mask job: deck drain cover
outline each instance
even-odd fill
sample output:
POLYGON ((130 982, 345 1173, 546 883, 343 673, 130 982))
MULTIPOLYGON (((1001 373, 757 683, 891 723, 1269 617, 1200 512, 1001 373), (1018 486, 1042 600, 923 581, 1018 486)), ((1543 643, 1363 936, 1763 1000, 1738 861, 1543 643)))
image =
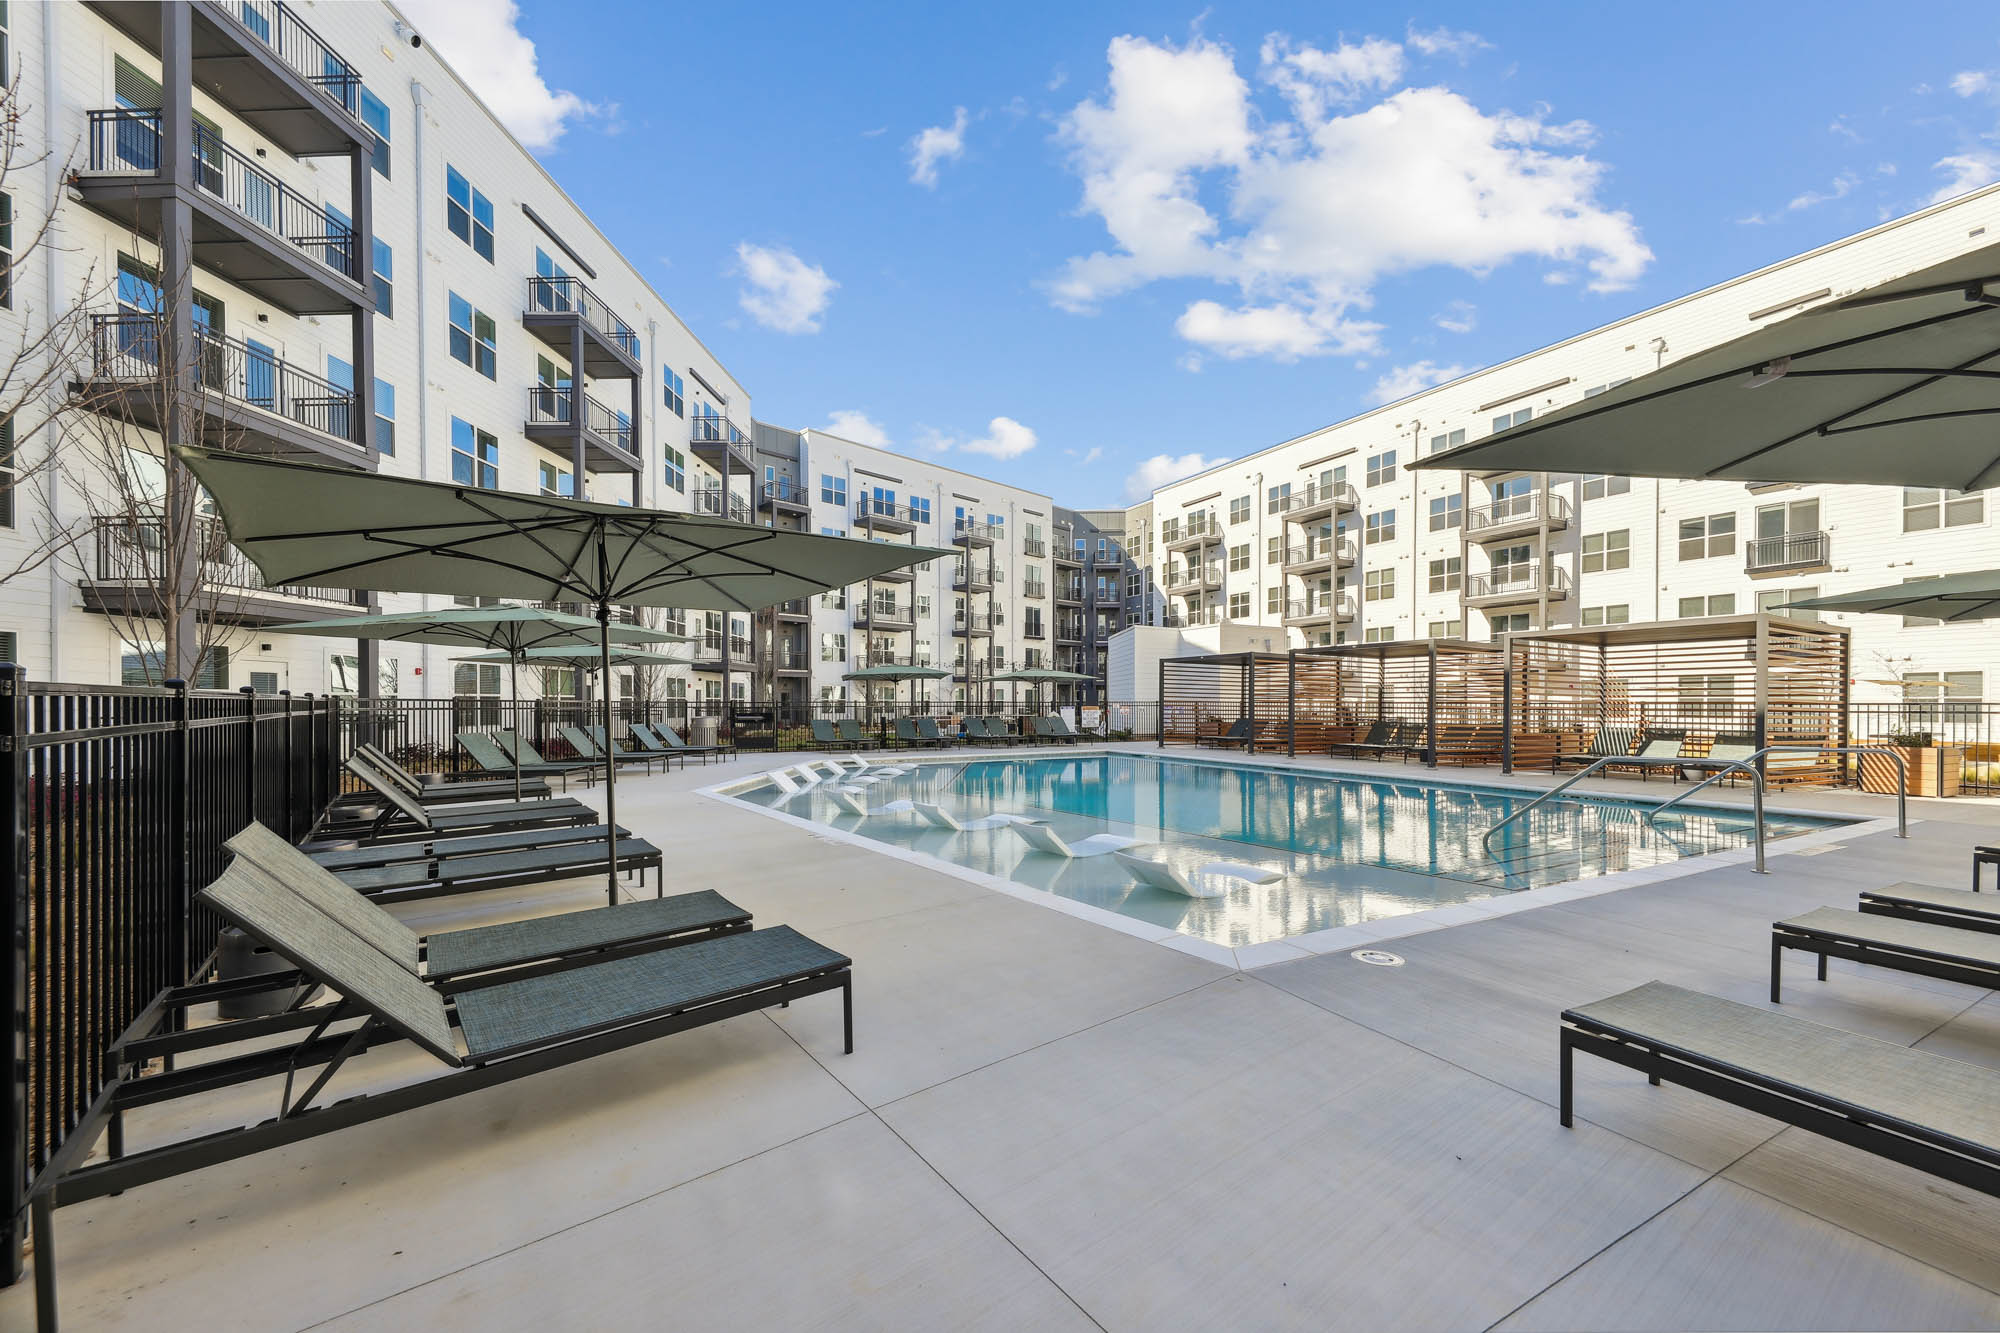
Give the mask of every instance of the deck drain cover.
POLYGON ((1366 964, 1385 967, 1403 966, 1405 960, 1401 956, 1385 951, 1373 949, 1362 949, 1351 952, 1351 957, 1366 964))

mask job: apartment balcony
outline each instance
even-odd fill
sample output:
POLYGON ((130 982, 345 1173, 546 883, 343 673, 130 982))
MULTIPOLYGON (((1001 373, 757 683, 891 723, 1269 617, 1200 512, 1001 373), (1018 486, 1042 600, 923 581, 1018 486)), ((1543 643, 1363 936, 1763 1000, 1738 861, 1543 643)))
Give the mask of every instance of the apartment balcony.
POLYGON ((1303 523, 1323 520, 1354 510, 1359 502, 1357 492, 1350 483, 1341 482, 1330 486, 1311 485, 1301 492, 1291 494, 1286 500, 1285 517, 1287 521, 1303 523))
MULTIPOLYGON (((526 603, 533 608, 589 618, 595 618, 595 605, 578 602, 567 602, 548 600, 539 600, 526 603)), ((631 607, 614 605, 611 609, 612 624, 638 625, 642 623, 637 610, 631 607)), ((684 632, 676 628, 673 632, 684 632)))
POLYGON ((1003 534, 998 526, 971 520, 955 520, 951 540, 953 544, 970 547, 990 547, 1003 534))
POLYGON ((953 634, 961 636, 990 636, 993 628, 993 619, 987 614, 961 614, 954 617, 953 626, 953 634))
POLYGON ((574 277, 529 276, 522 319, 523 328, 570 363, 572 371, 589 378, 644 378, 639 339, 631 327, 586 285, 574 277))
POLYGON ((1053 548, 1053 559, 1058 569, 1067 566, 1081 568, 1085 562, 1083 556, 1075 551, 1071 543, 1064 541, 1058 541, 1053 548))
POLYGON ((783 621, 806 621, 810 619, 810 602, 806 599, 793 599, 776 604, 772 609, 776 619, 783 621))
POLYGON ((809 511, 812 496, 811 489, 796 481, 784 477, 762 482, 758 492, 758 506, 760 510, 782 510, 803 513, 809 511))
POLYGON ((752 519, 747 499, 732 492, 727 494, 717 487, 704 487, 690 493, 690 511, 697 514, 726 518, 731 521, 748 524, 752 519))
POLYGON ((812 655, 803 645, 781 642, 776 647, 773 663, 774 672, 779 675, 809 675, 811 671, 812 655))
MULTIPOLYGON (((581 435, 585 448, 585 465, 591 472, 639 472, 643 466, 635 448, 635 434, 628 417, 584 393, 579 393, 583 417, 581 435)), ((567 451, 577 434, 572 425, 573 406, 570 388, 539 386, 528 390, 528 406, 523 431, 527 438, 551 448, 567 451)))
MULTIPOLYGON (((690 663, 696 670, 720 670, 722 658, 722 635, 708 634, 690 646, 690 663)), ((731 672, 745 670, 755 665, 750 637, 743 635, 729 635, 728 640, 731 672)))
POLYGON ((976 568, 969 570, 961 568, 954 571, 952 586, 957 591, 983 592, 992 590, 995 578, 995 572, 989 568, 976 568))
POLYGON ((1465 527, 1471 540, 1481 543, 1536 533, 1546 524, 1549 531, 1558 531, 1568 528, 1570 520, 1569 505, 1565 499, 1543 489, 1500 500, 1468 511, 1465 517, 1465 527))
POLYGON ((1045 558, 1047 554, 1047 545, 1045 541, 1039 538, 1024 538, 1022 545, 1022 553, 1025 557, 1033 559, 1045 558))
POLYGON ((893 603, 884 602, 856 607, 851 616, 855 627, 881 631, 898 632, 914 630, 914 610, 912 604, 898 601, 893 603))
POLYGON ((1022 637, 1029 640, 1044 641, 1047 636, 1044 622, 1038 619, 1024 621, 1022 631, 1022 637))
POLYGON ((1288 626, 1306 627, 1352 621, 1358 612, 1352 594, 1335 594, 1327 593, 1287 601, 1283 622, 1288 626))
POLYGON ((169 564, 191 563, 197 572, 181 585, 185 595, 192 595, 199 619, 245 627, 277 625, 352 614, 367 604, 367 594, 355 590, 299 585, 268 585, 250 559, 228 542, 223 526, 212 520, 198 522, 177 542, 158 513, 101 517, 91 519, 94 559, 89 576, 78 583, 84 609, 124 617, 160 618, 166 585, 172 580, 169 564))
POLYGON ((1830 535, 1823 530, 1749 539, 1745 544, 1746 572, 1751 577, 1824 571, 1830 569, 1830 535))
POLYGON ((917 515, 911 507, 873 498, 863 498, 857 503, 854 513, 854 523, 857 528, 878 533, 914 533, 919 525, 917 515))
MULTIPOLYGON (((362 441, 355 393, 243 343, 197 328, 195 381, 202 392, 180 410, 193 417, 199 443, 212 447, 360 467, 375 466, 362 441)), ((180 398, 166 392, 161 321, 150 315, 93 315, 90 378, 71 382, 68 390, 79 405, 157 432, 180 398)))
POLYGON ((1040 600, 1045 600, 1047 596, 1047 585, 1038 581, 1028 581, 1023 583, 1022 590, 1022 596, 1029 599, 1040 600))
POLYGON ((1464 603, 1470 607, 1484 608, 1539 601, 1545 593, 1550 601, 1566 599, 1570 594, 1570 580, 1564 571, 1556 570, 1552 577, 1544 579, 1542 570, 1535 564, 1512 566, 1495 573, 1467 575, 1464 582, 1464 603))
POLYGON ((1224 571, 1220 565, 1196 566, 1190 565, 1170 571, 1166 587, 1171 594, 1184 595, 1206 589, 1220 588, 1224 581, 1224 571))
POLYGON ((1321 542, 1316 540, 1286 548, 1283 560, 1284 571, 1288 574, 1305 575, 1353 565, 1357 557, 1357 547, 1352 537, 1341 537, 1321 542))
POLYGON ((1184 515, 1180 523, 1167 525, 1162 532, 1162 545, 1169 553, 1198 549, 1208 544, 1219 543, 1222 539, 1222 527, 1212 510, 1184 515))
MULTIPOLYGON (((364 257, 365 239, 203 126, 194 126, 191 173, 196 188, 185 195, 191 214, 189 262, 292 314, 333 314, 374 308, 364 257)), ((162 170, 164 149, 158 109, 121 108, 88 112, 88 142, 82 168, 74 176, 79 200, 130 233, 159 244, 159 201, 175 192, 162 170)))
POLYGON ((914 584, 916 576, 915 568, 907 565, 871 576, 871 581, 877 583, 914 584))
MULTIPOLYGON (((254 127, 265 138, 294 157, 332 155, 371 147, 375 138, 360 119, 361 74, 299 17, 300 7, 282 0, 200 0, 189 5, 192 83, 254 127)), ((155 0, 91 0, 89 7, 156 57, 162 53, 162 5, 155 0)))
POLYGON ((1080 579, 1068 580, 1058 579, 1055 585, 1055 601, 1059 604, 1069 604, 1082 605, 1085 594, 1085 585, 1080 579))
POLYGON ((1066 620, 1058 618, 1054 627, 1054 637, 1057 643, 1081 644, 1085 638, 1085 628, 1082 620, 1066 620))
POLYGON ((1218 607, 1210 607, 1196 610, 1170 613, 1163 616, 1162 623, 1163 627, 1180 628, 1223 623, 1224 618, 1222 609, 1218 607))

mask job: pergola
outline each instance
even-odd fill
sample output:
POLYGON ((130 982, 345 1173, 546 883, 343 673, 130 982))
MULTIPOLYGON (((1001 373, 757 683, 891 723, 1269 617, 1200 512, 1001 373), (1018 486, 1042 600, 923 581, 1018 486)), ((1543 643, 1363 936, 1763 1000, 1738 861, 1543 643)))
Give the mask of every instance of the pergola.
POLYGON ((1423 758, 1434 768, 1442 757, 1466 759, 1481 755, 1495 758, 1503 699, 1503 658, 1499 644, 1444 638, 1428 638, 1295 649, 1291 654, 1290 700, 1293 711, 1288 753, 1325 753, 1330 747, 1358 740, 1374 722, 1398 723, 1410 730, 1421 729, 1423 758))
MULTIPOLYGON (((1694 754, 1725 734, 1755 745, 1841 746, 1847 743, 1850 659, 1848 630, 1816 621, 1762 613, 1586 628, 1519 632, 1508 636, 1504 768, 1551 763, 1556 755, 1583 752, 1599 728, 1613 726, 1685 733, 1694 754)), ((1780 764, 1788 781, 1837 776, 1838 762, 1821 759, 1780 764)))
POLYGON ((1288 728, 1290 661, 1288 654, 1247 652, 1190 656, 1162 660, 1159 665, 1160 701, 1159 745, 1196 744, 1222 735, 1240 720, 1248 720, 1255 749, 1287 749, 1289 745, 1282 730, 1275 745, 1271 743, 1274 728, 1288 728))

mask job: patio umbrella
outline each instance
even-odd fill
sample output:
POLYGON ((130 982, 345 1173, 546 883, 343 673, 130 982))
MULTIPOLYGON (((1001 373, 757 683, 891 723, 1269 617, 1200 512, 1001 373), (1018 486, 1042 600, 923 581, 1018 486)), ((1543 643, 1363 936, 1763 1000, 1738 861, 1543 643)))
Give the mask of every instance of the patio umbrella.
MULTIPOLYGON (((499 606, 345 617, 268 627, 262 632, 490 648, 498 650, 490 660, 515 661, 521 655, 549 645, 587 651, 599 642, 601 627, 595 619, 533 607, 499 606)), ((610 625, 608 633, 615 642, 689 642, 690 636, 641 626, 610 625)), ((518 670, 510 670, 513 699, 518 702, 518 670)), ((516 800, 521 792, 518 764, 515 773, 516 800)))
MULTIPOLYGON (((882 664, 862 668, 843 674, 843 680, 867 683, 880 682, 891 684, 891 703, 893 709, 893 684, 905 680, 933 680, 949 677, 952 673, 948 670, 912 665, 882 664)), ((874 717, 872 702, 867 716, 874 717)))
MULTIPOLYGON (((185 447, 174 450, 216 503, 229 538, 272 584, 312 583, 381 591, 445 593, 588 603, 596 608, 601 663, 608 662, 613 604, 747 612, 865 580, 904 565, 951 556, 953 552, 757 527, 724 519, 490 490, 289 462, 258 455, 185 447)), ((606 837, 606 873, 610 902, 618 900, 615 837, 606 837)), ((616 828, 615 773, 606 773, 606 824, 616 828)), ((607 741, 612 731, 609 697, 603 707, 607 741)))
POLYGON ((989 679, 995 683, 1008 682, 1029 683, 1036 686, 1036 697, 1039 701, 1039 687, 1045 683, 1086 683, 1095 679, 1091 676, 1059 669, 1034 667, 1019 669, 994 675, 989 679))
POLYGON ((1770 325, 1493 436, 1411 462, 1417 469, 1526 470, 1755 482, 1858 483, 1973 491, 2000 482, 2000 245, 1990 245, 1770 325))
POLYGON ((1788 603, 1785 608, 1835 612, 1877 613, 1932 618, 1949 622, 1967 622, 2000 617, 2000 569, 1934 577, 1788 603))

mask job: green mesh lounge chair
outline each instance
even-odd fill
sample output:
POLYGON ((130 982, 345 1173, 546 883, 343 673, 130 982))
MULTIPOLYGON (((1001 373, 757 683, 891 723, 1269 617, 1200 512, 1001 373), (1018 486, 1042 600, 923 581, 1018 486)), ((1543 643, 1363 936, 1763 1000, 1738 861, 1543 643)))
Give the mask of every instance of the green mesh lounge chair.
MULTIPOLYGON (((852 1051, 851 960, 785 927, 749 930, 446 993, 412 972, 400 941, 360 933, 247 864, 233 864, 197 896, 199 903, 289 962, 330 995, 273 1016, 187 1026, 186 1012, 245 986, 241 979, 169 990, 148 1009, 148 1022, 125 1033, 109 1052, 109 1085, 69 1138, 85 1150, 109 1133, 110 1155, 89 1160, 64 1157, 39 1176, 30 1203, 40 1316, 53 1328, 57 1291, 55 1207, 140 1189, 150 1183, 531 1076, 567 1077, 577 1097, 593 1096, 591 1074, 556 1075, 561 1068, 694 1028, 839 990, 846 1050, 852 1051), (378 1091, 323 1094, 351 1057, 389 1042, 406 1042, 435 1059, 439 1072, 378 1091), (218 1130, 208 1098, 262 1079, 283 1092, 276 1116, 256 1097, 251 1120, 218 1130), (123 1115, 127 1107, 176 1103, 196 1099, 160 1114, 162 1127, 198 1122, 200 1131, 175 1138, 171 1129, 137 1153, 124 1154, 123 1115)), ((427 1133, 445 1130, 427 1147, 434 1157, 450 1158, 448 1122, 430 1118, 427 1133)))
POLYGON ((914 719, 919 736, 927 742, 940 747, 949 746, 956 742, 956 735, 948 736, 942 732, 934 718, 926 716, 914 719))
POLYGON ((1786 950, 1815 956, 1818 981, 1827 981, 1829 957, 1993 989, 2000 986, 2000 937, 1984 931, 1936 921, 1904 919, 1825 906, 1773 924, 1770 987, 1771 1002, 1780 1003, 1781 961, 1786 950))
POLYGON ((1630 754, 1637 739, 1638 728, 1631 725, 1600 726, 1593 735, 1590 743, 1582 753, 1560 756, 1555 759, 1552 768, 1557 769, 1567 766, 1585 767, 1599 759, 1630 754))
POLYGON ((1070 731, 1060 717, 1050 717, 1031 718, 1031 725, 1036 736, 1051 743, 1060 744, 1074 744, 1077 738, 1074 732, 1070 731))
MULTIPOLYGON (((516 800, 516 784, 510 779, 492 779, 480 777, 459 777, 441 774, 418 775, 408 770, 376 746, 364 742, 356 746, 354 753, 404 790, 426 804, 483 800, 516 800)), ((546 781, 535 779, 521 782, 518 793, 521 798, 549 796, 551 792, 546 781)))
POLYGON ((1399 725, 1395 722, 1379 720, 1371 724, 1360 740, 1345 742, 1334 742, 1329 745, 1329 754, 1345 754, 1350 757, 1368 754, 1380 759, 1398 748, 1395 743, 1399 725))
POLYGON ((571 798, 561 797, 515 803, 491 803, 428 809, 385 780, 376 790, 383 800, 379 813, 371 812, 372 818, 343 818, 338 810, 330 808, 315 831, 320 840, 404 841, 423 838, 597 823, 596 811, 571 798))
POLYGON ((669 755, 606 749, 598 728, 587 730, 571 725, 561 725, 559 730, 564 739, 577 754, 601 766, 609 759, 623 766, 640 765, 650 772, 656 764, 666 764, 671 759, 669 755))
POLYGON ((852 718, 837 719, 835 725, 836 733, 842 745, 860 749, 878 748, 883 744, 878 737, 872 737, 863 732, 858 721, 852 718))
POLYGON ((524 779, 530 776, 562 776, 566 782, 569 775, 593 771, 595 766, 584 763, 553 763, 547 761, 518 765, 511 755, 493 735, 470 731, 461 731, 456 734, 457 743, 483 772, 493 775, 513 775, 518 767, 524 779))
POLYGON ((894 736, 899 745, 910 747, 928 747, 941 744, 941 741, 927 740, 918 729, 914 719, 907 717, 898 717, 894 723, 894 736))
POLYGON ((728 743, 720 743, 713 745, 694 745, 685 741, 674 728, 660 722, 660 724, 633 724, 642 728, 665 747, 678 753, 703 757, 704 763, 708 757, 734 756, 737 752, 736 745, 728 743))
POLYGON ((988 737, 1010 745, 1039 743, 1035 737, 1021 734, 1006 718, 996 715, 988 715, 985 719, 988 737))
POLYGON ((809 727, 814 747, 821 749, 847 748, 838 735, 832 719, 814 719, 810 721, 809 727))
POLYGON ((1861 891, 1859 905, 1861 913, 1883 915, 1955 926, 1964 929, 2000 934, 2000 896, 1984 892, 1909 882, 1899 882, 1880 889, 1861 891))

